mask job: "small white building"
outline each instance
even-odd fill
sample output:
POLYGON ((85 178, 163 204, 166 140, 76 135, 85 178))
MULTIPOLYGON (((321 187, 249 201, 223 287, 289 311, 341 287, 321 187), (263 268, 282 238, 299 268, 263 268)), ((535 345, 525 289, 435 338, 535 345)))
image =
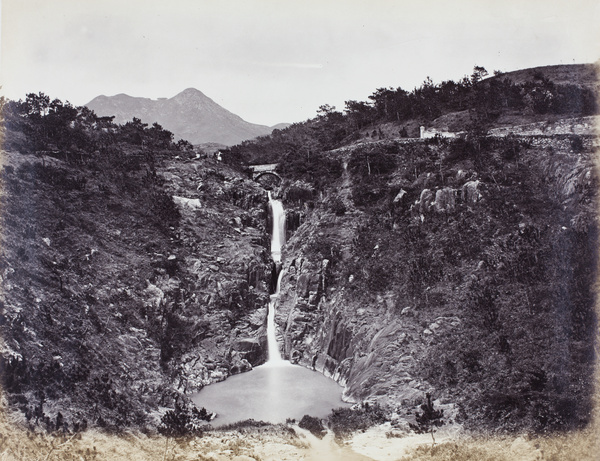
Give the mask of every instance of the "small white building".
POLYGON ((434 128, 427 128, 421 125, 420 130, 420 138, 426 139, 429 138, 434 138, 437 134, 441 137, 448 138, 457 138, 459 133, 455 132, 451 132, 447 130, 438 130, 434 128))

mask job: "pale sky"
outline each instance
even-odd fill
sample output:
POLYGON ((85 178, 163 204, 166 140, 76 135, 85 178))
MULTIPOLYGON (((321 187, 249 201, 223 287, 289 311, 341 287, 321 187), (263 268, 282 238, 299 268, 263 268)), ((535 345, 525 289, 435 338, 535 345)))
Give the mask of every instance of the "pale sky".
POLYGON ((345 100, 366 100, 378 87, 401 87, 409 91, 420 85, 428 75, 436 82, 469 75, 474 65, 484 66, 490 73, 545 65, 596 62, 600 57, 600 0, 409 0, 1 0, 1 28, 0 93, 11 99, 24 98, 26 93, 39 91, 80 106, 99 95, 126 94, 151 98, 171 97, 189 87, 197 88, 222 106, 250 122, 268 125, 301 121, 314 116, 320 104, 330 104, 343 111, 345 100))

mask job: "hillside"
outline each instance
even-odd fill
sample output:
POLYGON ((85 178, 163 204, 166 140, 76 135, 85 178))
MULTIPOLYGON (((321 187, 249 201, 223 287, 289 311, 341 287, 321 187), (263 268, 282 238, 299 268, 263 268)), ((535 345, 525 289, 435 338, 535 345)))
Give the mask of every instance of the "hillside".
POLYGON ((598 75, 597 64, 569 64, 567 65, 557 65, 543 66, 507 72, 496 76, 490 77, 490 79, 502 79, 507 78, 517 84, 539 81, 544 78, 548 79, 556 85, 567 85, 571 84, 583 88, 589 88, 596 93, 600 85, 598 75))
POLYGON ((594 312, 597 234, 597 182, 593 153, 596 146, 589 137, 581 145, 568 139, 529 138, 521 140, 481 139, 475 144, 463 141, 427 142, 383 142, 330 151, 326 156, 347 168, 329 178, 319 195, 309 183, 292 182, 293 172, 286 172, 291 183, 281 191, 287 206, 301 214, 301 223, 285 247, 281 302, 278 307, 278 320, 286 354, 291 360, 319 370, 345 384, 347 397, 390 405, 401 412, 413 408, 427 391, 460 409, 460 420, 471 428, 550 430, 585 426, 590 420, 596 317, 594 312), (307 209, 298 196, 314 197, 307 209))
MULTIPOLYGON (((69 105, 59 105, 56 114, 72 114, 76 119, 69 137, 96 144, 86 153, 48 150, 49 145, 61 144, 59 135, 37 138, 38 154, 28 154, 29 144, 18 145, 22 137, 14 136, 13 151, 2 151, 1 299, 0 326, 2 341, 0 363, 3 388, 12 407, 21 410, 30 426, 50 430, 78 430, 90 425, 111 430, 134 427, 155 431, 164 412, 193 391, 264 361, 262 344, 271 272, 266 244, 266 193, 238 172, 210 158, 200 158, 186 147, 180 148, 171 143, 156 143, 157 129, 140 127, 135 136, 123 126, 104 131, 89 128, 99 121, 82 107, 71 112, 69 105)), ((22 116, 44 99, 35 97, 22 104, 11 104, 6 123, 11 130, 45 131, 54 118, 22 116)))
MULTIPOLYGON (((288 210, 290 238, 284 251, 284 273, 278 312, 279 334, 289 360, 317 369, 345 385, 347 397, 389 405, 400 413, 410 414, 428 392, 458 410, 457 420, 474 430, 551 432, 587 426, 591 420, 597 318, 594 289, 597 272, 597 174, 594 165, 597 141, 592 132, 597 110, 591 93, 574 84, 545 80, 517 83, 505 78, 492 83, 475 74, 466 82, 427 83, 411 93, 379 89, 369 103, 351 102, 344 114, 325 106, 316 118, 251 143, 233 147, 223 155, 233 162, 246 158, 278 163, 283 182, 280 193, 288 210), (455 130, 465 132, 461 137, 418 139, 410 131, 462 109, 465 117, 455 130)), ((572 82, 590 82, 584 75, 572 82)), ((567 67, 575 74, 580 67, 567 67)))
POLYGON ((218 143, 226 145, 232 145, 253 138, 271 133, 272 128, 247 122, 240 117, 224 109, 200 91, 193 88, 189 88, 171 98, 163 98, 156 100, 140 97, 134 97, 123 94, 112 96, 98 96, 85 105, 100 116, 115 116, 114 122, 122 124, 136 117, 149 124, 158 123, 173 133, 177 139, 185 139, 193 144, 210 143, 218 143))
POLYGON ((596 64, 554 66, 510 72, 489 78, 487 70, 476 66, 471 74, 458 81, 449 80, 438 83, 426 79, 421 86, 409 92, 401 88, 379 88, 365 101, 347 100, 343 112, 328 105, 321 106, 314 118, 274 132, 272 136, 230 148, 228 155, 232 163, 259 163, 294 162, 299 155, 321 152, 356 143, 375 142, 387 139, 420 138, 420 127, 431 128, 446 132, 467 132, 482 135, 495 128, 597 115, 599 111, 595 84, 596 64), (554 82, 549 76, 556 76, 558 80, 554 82))
POLYGON ((265 318, 272 273, 269 255, 267 196, 263 188, 248 178, 248 163, 278 163, 281 185, 273 176, 269 185, 287 209, 288 241, 283 250, 283 274, 276 318, 281 348, 290 360, 340 381, 349 400, 368 403, 353 411, 332 413, 328 421, 337 435, 391 418, 414 421, 427 392, 446 409, 446 421, 479 432, 553 433, 590 426, 597 327, 594 285, 596 281, 598 178, 594 163, 598 142, 589 128, 599 109, 587 88, 549 81, 489 83, 478 70, 461 82, 426 83, 412 92, 379 88, 368 102, 350 101, 344 113, 324 105, 315 118, 223 150, 222 162, 172 138, 174 134, 157 124, 149 126, 136 119, 121 125, 88 109, 33 94, 3 107, 1 190, 0 313, 2 383, 11 409, 21 412, 24 424, 34 429, 76 431, 88 426, 118 431, 131 428, 183 435, 195 432, 189 420, 206 418, 206 413, 193 413, 186 397, 203 386, 247 370, 265 360, 265 318), (416 138, 420 126, 454 113, 464 113, 462 137, 416 138), (536 119, 531 127, 496 130, 498 119, 524 116, 536 119))

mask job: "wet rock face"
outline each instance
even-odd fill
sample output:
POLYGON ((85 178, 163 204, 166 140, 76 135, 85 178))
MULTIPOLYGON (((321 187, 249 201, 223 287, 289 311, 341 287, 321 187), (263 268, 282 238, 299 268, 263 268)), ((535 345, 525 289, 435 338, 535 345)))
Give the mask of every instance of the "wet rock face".
POLYGON ((306 294, 306 280, 323 281, 322 265, 310 263, 304 259, 299 277, 292 267, 284 275, 277 318, 282 323, 286 354, 292 362, 316 370, 346 386, 345 394, 349 399, 358 400, 375 397, 383 401, 392 402, 399 395, 404 399, 416 399, 421 395, 420 384, 410 373, 410 368, 415 365, 410 353, 412 347, 408 339, 414 336, 406 333, 413 328, 411 319, 404 324, 390 321, 389 310, 392 306, 392 300, 384 297, 375 302, 377 307, 352 304, 352 297, 343 292, 332 292, 327 290, 327 286, 316 307, 311 309, 306 294))
POLYGON ((353 338, 353 334, 352 332, 345 323, 338 312, 331 320, 331 324, 329 329, 330 334, 325 341, 328 345, 326 353, 330 357, 339 363, 352 356, 351 342, 353 338))

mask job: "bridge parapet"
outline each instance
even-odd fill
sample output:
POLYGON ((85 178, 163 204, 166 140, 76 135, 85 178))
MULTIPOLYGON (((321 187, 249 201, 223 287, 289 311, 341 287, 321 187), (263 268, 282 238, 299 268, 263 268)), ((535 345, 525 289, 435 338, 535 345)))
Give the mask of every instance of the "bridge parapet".
POLYGON ((276 171, 276 167, 280 164, 276 163, 273 164, 250 165, 248 168, 252 173, 252 179, 256 181, 261 177, 267 175, 271 175, 276 177, 280 182, 282 178, 276 171))

